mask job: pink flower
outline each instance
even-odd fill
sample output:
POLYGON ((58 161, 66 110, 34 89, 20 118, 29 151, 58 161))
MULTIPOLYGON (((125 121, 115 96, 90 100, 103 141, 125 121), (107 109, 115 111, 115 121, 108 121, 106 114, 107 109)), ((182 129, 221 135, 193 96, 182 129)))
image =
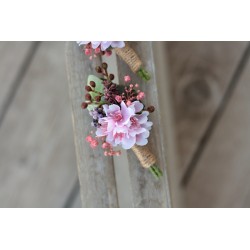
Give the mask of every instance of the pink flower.
POLYGON ((131 81, 131 79, 129 75, 125 76, 124 77, 124 81, 127 83, 131 81))
POLYGON ((98 141, 94 139, 90 142, 90 146, 93 148, 96 148, 98 145, 98 141))
POLYGON ((111 146, 109 143, 105 142, 102 144, 102 148, 105 149, 109 149, 111 146))
POLYGON ((111 50, 107 50, 105 53, 106 56, 108 57, 112 55, 112 51, 111 50))
POLYGON ((90 135, 86 137, 86 141, 90 143, 93 139, 90 135))
POLYGON ((110 143, 113 146, 121 145, 124 149, 128 149, 136 144, 142 146, 148 144, 149 131, 153 123, 148 121, 149 112, 143 111, 143 104, 138 101, 134 101, 128 108, 124 102, 121 103, 121 107, 114 104, 109 106, 104 104, 104 111, 107 116, 98 120, 101 125, 97 130, 96 133, 97 136, 106 136, 106 142, 110 143))
POLYGON ((95 49, 95 53, 98 54, 101 52, 100 48, 99 47, 95 49))
POLYGON ((102 51, 106 51, 109 47, 116 48, 121 48, 125 47, 125 43, 122 41, 79 41, 77 42, 79 46, 84 45, 91 43, 92 48, 95 49, 99 47, 99 45, 102 51))
POLYGON ((137 96, 137 100, 143 100, 141 99, 145 98, 145 93, 143 92, 139 92, 137 96))
POLYGON ((120 103, 122 101, 122 97, 118 95, 116 95, 116 98, 115 96, 116 101, 120 103))
POLYGON ((91 55, 92 51, 91 49, 85 49, 85 55, 88 55, 86 56, 91 55))

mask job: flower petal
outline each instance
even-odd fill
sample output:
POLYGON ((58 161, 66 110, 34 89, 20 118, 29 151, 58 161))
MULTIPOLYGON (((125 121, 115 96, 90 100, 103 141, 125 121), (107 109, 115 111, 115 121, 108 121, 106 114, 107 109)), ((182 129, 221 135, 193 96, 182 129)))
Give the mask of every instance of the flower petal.
POLYGON ((102 51, 106 51, 111 45, 112 42, 110 41, 102 41, 101 44, 101 49, 102 51))
POLYGON ((94 50, 95 48, 96 50, 97 46, 98 48, 101 43, 101 41, 91 41, 92 47, 94 50))
POLYGON ((128 149, 132 148, 135 144, 136 143, 136 139, 135 137, 127 136, 129 137, 125 136, 122 141, 122 146, 124 149, 128 149))
POLYGON ((128 123, 130 120, 130 118, 134 113, 132 109, 127 107, 125 103, 123 102, 121 102, 121 113, 123 118, 122 120, 122 124, 124 124, 124 125, 128 123))
POLYGON ((125 47, 125 45, 124 41, 113 41, 111 44, 112 47, 115 48, 121 48, 125 47))
POLYGON ((141 111, 143 108, 143 104, 142 103, 138 101, 134 101, 131 106, 133 106, 135 111, 135 113, 141 112, 141 111))
POLYGON ((89 43, 91 42, 89 41, 77 41, 77 43, 79 46, 88 44, 89 43))

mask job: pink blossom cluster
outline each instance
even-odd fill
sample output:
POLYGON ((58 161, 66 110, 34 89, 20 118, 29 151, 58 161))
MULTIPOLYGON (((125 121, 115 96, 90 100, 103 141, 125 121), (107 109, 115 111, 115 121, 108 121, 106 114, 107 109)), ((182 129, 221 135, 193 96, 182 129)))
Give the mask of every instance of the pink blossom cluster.
POLYGON ((99 143, 97 139, 99 139, 102 141, 102 148, 105 150, 104 153, 105 156, 119 156, 121 155, 121 151, 120 150, 116 151, 113 149, 112 145, 107 142, 103 141, 106 139, 104 137, 98 138, 94 138, 90 135, 89 134, 86 138, 86 141, 89 142, 90 145, 92 149, 96 148, 99 144, 99 143))
MULTIPOLYGON (((138 89, 139 87, 139 85, 137 83, 135 84, 130 83, 127 87, 126 85, 124 92, 120 95, 117 95, 115 98, 118 103, 120 103, 123 101, 125 102, 127 106, 130 106, 134 101, 139 100, 137 101, 142 101, 145 97, 145 93, 138 89)), ((131 82, 131 79, 129 75, 125 75, 124 78, 125 84, 129 84, 127 83, 131 82)))
POLYGON ((112 53, 111 48, 123 48, 125 45, 126 44, 122 41, 79 41, 77 42, 79 46, 84 45, 84 47, 85 55, 90 56, 90 59, 94 58, 93 57, 92 55, 93 53, 95 58, 97 54, 101 54, 103 55, 110 56, 112 53))
POLYGON ((121 145, 125 149, 129 149, 136 144, 142 146, 146 145, 148 143, 149 131, 152 126, 152 122, 148 121, 149 111, 143 111, 143 104, 138 101, 134 101, 129 107, 122 101, 120 106, 115 104, 109 105, 102 105, 106 116, 98 120, 101 126, 97 128, 96 135, 98 137, 106 137, 106 142, 113 146, 121 145))

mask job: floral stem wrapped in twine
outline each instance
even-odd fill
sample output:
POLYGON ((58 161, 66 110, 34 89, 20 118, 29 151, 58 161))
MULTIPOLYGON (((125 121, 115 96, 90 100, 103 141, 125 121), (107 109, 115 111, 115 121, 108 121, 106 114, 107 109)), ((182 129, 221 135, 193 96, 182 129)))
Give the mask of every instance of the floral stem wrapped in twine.
POLYGON ((100 77, 89 75, 87 83, 85 87, 86 92, 85 97, 85 102, 82 103, 82 108, 88 110, 92 120, 91 124, 95 131, 92 130, 86 138, 86 140, 94 150, 100 144, 104 152, 104 156, 119 156, 122 151, 114 149, 117 146, 121 146, 124 150, 132 149, 140 162, 142 167, 149 170, 157 179, 162 176, 162 171, 156 166, 156 158, 147 145, 153 123, 148 118, 149 114, 155 111, 153 106, 147 106, 142 102, 146 94, 139 89, 139 84, 132 82, 130 76, 124 76, 124 85, 119 85, 114 83, 115 75, 108 73, 108 63, 102 63, 102 65, 96 67, 96 72, 102 76, 100 77))
POLYGON ((115 51, 118 56, 127 63, 130 68, 133 72, 137 74, 143 79, 147 81, 150 80, 150 76, 148 72, 142 67, 142 62, 136 52, 130 46, 126 41, 125 46, 126 47, 120 48, 114 48, 115 51))
POLYGON ((152 153, 146 144, 146 146, 139 146, 135 145, 131 148, 135 154, 140 162, 142 167, 143 167, 150 170, 150 171, 157 179, 162 176, 162 172, 156 165, 156 157, 152 153))

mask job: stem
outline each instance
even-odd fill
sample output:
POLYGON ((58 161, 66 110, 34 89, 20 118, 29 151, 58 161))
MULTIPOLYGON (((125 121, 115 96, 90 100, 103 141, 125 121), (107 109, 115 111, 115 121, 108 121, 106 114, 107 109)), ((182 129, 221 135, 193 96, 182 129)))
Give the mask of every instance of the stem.
POLYGON ((162 171, 155 165, 152 165, 149 169, 150 171, 154 176, 157 180, 163 175, 162 171))
POLYGON ((142 68, 141 67, 137 73, 143 80, 148 81, 149 81, 151 77, 150 74, 144 69, 142 68))

